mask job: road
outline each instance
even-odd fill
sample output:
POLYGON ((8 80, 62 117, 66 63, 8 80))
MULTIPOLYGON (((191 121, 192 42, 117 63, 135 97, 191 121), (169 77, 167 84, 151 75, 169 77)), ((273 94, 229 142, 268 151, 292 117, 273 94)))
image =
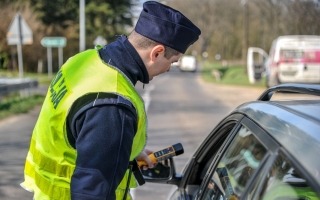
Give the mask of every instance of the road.
MULTIPOLYGON (((141 91, 146 102, 148 117, 148 142, 147 147, 155 151, 179 142, 183 144, 185 153, 175 158, 177 171, 181 172, 185 164, 200 143, 219 121, 238 105, 247 101, 256 99, 263 89, 240 87, 225 86, 203 82, 198 73, 182 73, 175 69, 156 78, 143 88, 141 84, 137 85, 138 90, 141 91)), ((28 113, 16 116, 0 121, 0 149, 1 153, 0 162, 0 200, 11 200, 32 199, 32 195, 19 187, 19 183, 22 181, 24 160, 27 152, 31 133, 40 109, 39 106, 28 113)), ((159 200, 166 199, 174 187, 163 185, 147 183, 133 192, 134 199, 143 200, 147 200, 154 199, 159 200)))

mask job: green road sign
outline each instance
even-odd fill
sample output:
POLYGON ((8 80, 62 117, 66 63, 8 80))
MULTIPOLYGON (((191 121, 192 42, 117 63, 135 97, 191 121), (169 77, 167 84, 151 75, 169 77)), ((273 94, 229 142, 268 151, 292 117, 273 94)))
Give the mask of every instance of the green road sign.
POLYGON ((41 45, 44 47, 65 47, 66 45, 66 38, 64 37, 44 37, 41 41, 41 45))

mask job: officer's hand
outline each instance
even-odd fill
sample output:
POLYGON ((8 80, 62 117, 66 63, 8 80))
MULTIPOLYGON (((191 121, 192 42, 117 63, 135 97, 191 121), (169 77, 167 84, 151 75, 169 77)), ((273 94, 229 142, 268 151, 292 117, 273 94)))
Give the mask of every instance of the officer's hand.
POLYGON ((153 167, 157 164, 155 163, 153 163, 149 157, 147 156, 153 153, 153 151, 146 149, 144 149, 136 158, 137 161, 144 161, 149 165, 147 166, 143 166, 143 169, 151 168, 155 168, 153 167))

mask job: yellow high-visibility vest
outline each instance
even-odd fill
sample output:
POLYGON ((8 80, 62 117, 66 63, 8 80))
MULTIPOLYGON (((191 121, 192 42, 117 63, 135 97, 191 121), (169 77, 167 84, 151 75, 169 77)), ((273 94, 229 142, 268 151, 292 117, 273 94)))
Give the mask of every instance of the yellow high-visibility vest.
MULTIPOLYGON (((70 58, 61 68, 51 83, 37 122, 33 131, 29 151, 26 160, 24 173, 25 179, 21 186, 30 191, 34 191, 34 198, 42 200, 50 199, 65 200, 70 199, 70 185, 71 177, 74 171, 77 154, 76 150, 68 142, 66 127, 66 119, 71 107, 76 100, 85 95, 91 93, 110 93, 119 95, 130 101, 135 108, 138 118, 137 131, 134 138, 130 156, 130 160, 132 160, 141 153, 146 143, 146 139, 147 119, 143 100, 127 77, 114 67, 107 64, 102 61, 97 50, 92 49, 83 52, 70 58)), ((127 170, 126 174, 117 188, 116 193, 117 199, 122 199, 126 188, 129 171, 127 170)), ((131 175, 130 187, 136 187, 135 179, 131 175)))

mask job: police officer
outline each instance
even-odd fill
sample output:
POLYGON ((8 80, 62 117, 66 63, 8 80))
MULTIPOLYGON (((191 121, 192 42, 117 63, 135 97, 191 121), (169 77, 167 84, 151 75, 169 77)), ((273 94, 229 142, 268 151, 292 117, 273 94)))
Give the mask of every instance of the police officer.
POLYGON ((143 101, 133 86, 139 81, 146 84, 154 77, 169 70, 171 63, 178 61, 187 48, 197 40, 201 32, 191 21, 178 11, 154 1, 148 1, 143 4, 143 8, 134 30, 128 37, 122 35, 115 41, 101 48, 84 51, 72 57, 65 63, 52 81, 33 132, 25 166, 25 181, 21 184, 25 189, 34 192, 34 199, 38 200, 55 199, 59 200, 70 199, 84 200, 131 199, 130 195, 126 195, 127 186, 136 187, 136 182, 128 169, 129 162, 135 159, 147 161, 149 167, 154 167, 147 155, 152 152, 145 149, 147 122, 143 101))

